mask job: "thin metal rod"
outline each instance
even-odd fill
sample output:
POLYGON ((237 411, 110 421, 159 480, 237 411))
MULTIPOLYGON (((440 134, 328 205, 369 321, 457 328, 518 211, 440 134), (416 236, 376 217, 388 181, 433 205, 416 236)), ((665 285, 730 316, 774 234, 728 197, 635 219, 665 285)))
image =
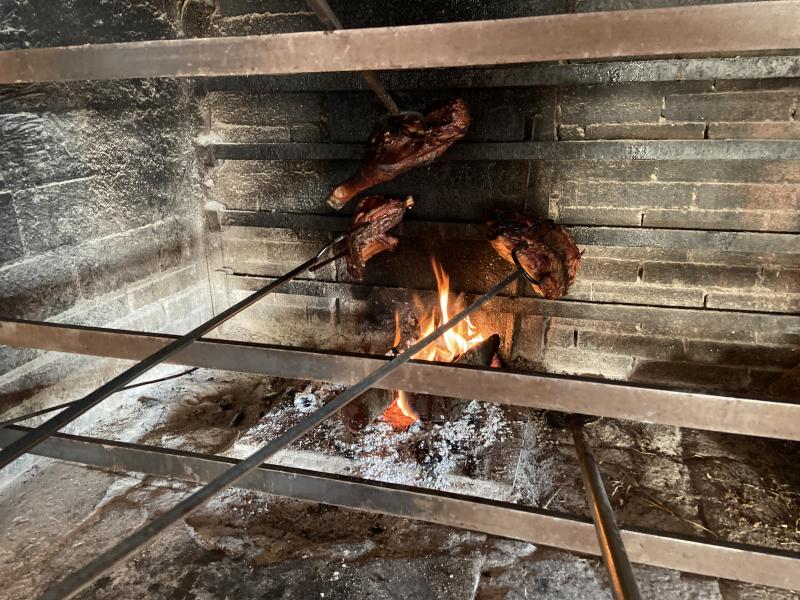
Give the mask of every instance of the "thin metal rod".
MULTIPOLYGON (((71 406, 81 400, 75 400, 48 407, 0 422, 0 428, 18 423, 71 406)), ((120 388, 117 392, 125 391, 174 379, 190 374, 198 370, 200 367, 194 367, 190 369, 156 379, 140 382, 120 388)))
POLYGON ((640 600, 640 594, 626 550, 598 468, 590 445, 584 429, 581 415, 571 415, 569 421, 579 461, 583 481, 604 563, 608 571, 612 589, 616 600, 640 600))
MULTIPOLYGON (((339 475, 265 464, 236 483, 237 487, 284 497, 445 525, 562 549, 577 553, 599 556, 600 552, 593 526, 588 519, 544 509, 429 489, 367 480, 339 475)), ((622 533, 632 562, 707 576, 800 591, 800 553, 746 544, 712 541, 694 536, 667 534, 640 528, 623 528, 622 533)), ((36 455, 125 473, 133 472, 203 484, 241 461, 232 458, 82 436, 56 434, 34 449, 36 455)), ((0 430, 0 447, 23 435, 28 428, 14 427, 0 430)))
POLYGON ((343 251, 336 254, 325 260, 320 262, 309 269, 310 272, 315 272, 325 266, 336 261, 337 260, 346 256, 347 256, 348 252, 347 251, 343 251))
POLYGON ((413 357, 520 277, 519 271, 515 271, 469 306, 438 327, 431 333, 342 393, 337 397, 235 466, 220 475, 169 510, 46 591, 41 600, 59 600, 72 597, 90 584, 109 569, 146 544, 170 525, 185 517, 221 491, 231 486, 243 477, 261 466, 265 461, 340 410, 413 357))
MULTIPOLYGON (((325 27, 330 30, 344 30, 343 25, 326 0, 305 0, 308 6, 314 12, 325 27)), ((400 111, 396 103, 372 71, 363 70, 360 73, 367 84, 375 93, 380 101, 391 115, 398 115, 400 111)))
POLYGON ((205 334, 211 331, 306 270, 317 262, 322 255, 346 238, 348 234, 342 234, 327 244, 312 258, 194 329, 141 361, 98 388, 62 412, 42 424, 19 440, 0 451, 0 470, 48 437, 92 408, 121 388, 188 346, 205 334))

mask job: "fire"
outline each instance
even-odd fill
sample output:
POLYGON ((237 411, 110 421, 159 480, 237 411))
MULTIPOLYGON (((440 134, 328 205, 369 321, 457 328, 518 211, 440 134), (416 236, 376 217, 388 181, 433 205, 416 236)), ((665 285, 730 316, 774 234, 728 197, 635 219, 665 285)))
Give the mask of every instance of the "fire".
MULTIPOLYGON (((415 355, 414 359, 439 362, 452 362, 469 349, 485 340, 484 336, 479 333, 469 318, 465 318, 444 334, 436 341, 415 355)), ((417 339, 421 339, 431 333, 439 326, 448 321, 463 308, 463 299, 459 297, 451 299, 449 278, 443 268, 436 260, 432 258, 432 267, 436 278, 438 294, 438 306, 426 311, 420 301, 415 298, 417 306, 419 323, 417 339)), ((394 403, 384 412, 384 419, 398 429, 405 429, 418 420, 419 416, 411 405, 404 391, 396 391, 394 403)), ((401 340, 400 323, 400 314, 396 311, 395 316, 396 331, 393 347, 397 347, 401 340)))
MULTIPOLYGON (((468 316, 440 337, 437 341, 418 353, 415 359, 442 362, 452 362, 471 347, 483 341, 486 338, 478 333, 468 316)), ((432 259, 432 267, 436 278, 439 297, 438 314, 436 308, 430 310, 427 315, 420 316, 419 339, 433 332, 435 328, 449 320, 451 316, 459 312, 464 306, 461 298, 457 298, 451 301, 450 294, 449 277, 438 262, 432 259)))

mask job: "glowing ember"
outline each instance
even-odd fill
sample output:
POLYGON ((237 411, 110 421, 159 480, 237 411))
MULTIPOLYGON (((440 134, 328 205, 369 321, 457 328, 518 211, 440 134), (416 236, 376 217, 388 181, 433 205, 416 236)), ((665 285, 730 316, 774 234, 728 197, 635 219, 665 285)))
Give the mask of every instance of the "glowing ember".
MULTIPOLYGON (((469 318, 462 320, 433 343, 415 355, 414 359, 441 362, 452 362, 469 349, 485 340, 484 336, 479 334, 469 318)), ((462 298, 450 298, 449 278, 440 264, 432 259, 432 267, 436 278, 439 297, 438 307, 426 311, 418 300, 416 301, 419 314, 418 320, 419 324, 417 339, 423 338, 464 308, 462 298)), ((397 429, 405 429, 418 420, 419 416, 411 406, 404 391, 397 391, 393 402, 383 415, 384 419, 397 429)), ((401 340, 399 312, 395 312, 396 333, 393 347, 397 347, 401 340)))
POLYGON ((406 393, 400 390, 393 392, 395 400, 386 410, 383 415, 384 420, 390 424, 394 429, 405 430, 414 423, 419 420, 419 416, 409 404, 406 393))

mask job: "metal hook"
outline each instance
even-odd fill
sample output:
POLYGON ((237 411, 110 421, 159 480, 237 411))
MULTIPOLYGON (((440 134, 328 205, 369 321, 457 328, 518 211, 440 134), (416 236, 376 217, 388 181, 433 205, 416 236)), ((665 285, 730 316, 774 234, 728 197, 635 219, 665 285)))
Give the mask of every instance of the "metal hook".
POLYGON ((535 279, 527 273, 528 272, 524 269, 519 261, 517 254, 519 251, 523 250, 530 245, 527 243, 521 243, 513 249, 511 254, 513 262, 522 273, 525 278, 532 284, 538 287, 542 284, 540 281, 535 279))

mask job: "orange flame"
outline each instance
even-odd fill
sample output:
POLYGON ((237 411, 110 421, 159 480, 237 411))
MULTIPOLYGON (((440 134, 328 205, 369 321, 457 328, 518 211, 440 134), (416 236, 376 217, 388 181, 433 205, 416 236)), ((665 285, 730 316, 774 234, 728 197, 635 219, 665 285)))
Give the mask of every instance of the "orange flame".
MULTIPOLYGON (((442 362, 452 362, 472 347, 484 341, 485 337, 479 333, 469 318, 465 318, 444 334, 437 340, 415 355, 414 359, 442 362)), ((450 320, 451 316, 459 312, 463 307, 463 299, 457 297, 451 301, 449 278, 443 268, 436 260, 432 258, 432 266, 437 283, 438 295, 438 306, 426 312, 418 298, 414 298, 419 315, 418 339, 421 339, 434 331, 440 325, 450 320)), ((405 392, 397 390, 393 404, 384 412, 384 419, 397 429, 405 429, 418 420, 419 416, 409 402, 405 392)), ((399 310, 395 315, 396 332, 393 348, 401 342, 399 310)))
MULTIPOLYGON (((474 345, 484 341, 485 337, 476 332, 476 328, 467 317, 445 333, 439 339, 417 354, 415 359, 443 362, 452 362, 474 345)), ((422 338, 431 333, 440 325, 450 320, 451 314, 455 314, 464 308, 462 298, 457 298, 451 303, 450 294, 449 277, 438 262, 432 259, 432 267, 436 278, 439 295, 439 313, 434 308, 426 315, 420 318, 420 328, 418 338, 422 338)))

